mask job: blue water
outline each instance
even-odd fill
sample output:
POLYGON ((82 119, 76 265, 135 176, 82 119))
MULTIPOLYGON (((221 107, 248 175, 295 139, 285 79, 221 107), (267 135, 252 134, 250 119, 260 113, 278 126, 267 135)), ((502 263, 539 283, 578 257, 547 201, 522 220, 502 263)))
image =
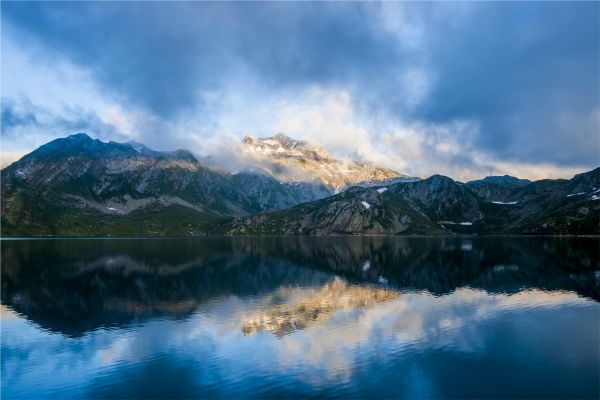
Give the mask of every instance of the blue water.
POLYGON ((205 239, 121 240, 2 240, 1 376, 3 398, 200 398, 329 397, 384 398, 600 398, 600 256, 597 238, 211 238, 205 239))

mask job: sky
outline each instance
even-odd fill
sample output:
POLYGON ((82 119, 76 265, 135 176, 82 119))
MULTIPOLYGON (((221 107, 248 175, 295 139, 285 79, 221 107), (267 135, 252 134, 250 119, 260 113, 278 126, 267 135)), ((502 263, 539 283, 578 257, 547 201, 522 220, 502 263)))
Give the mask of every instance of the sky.
POLYGON ((341 158, 366 160, 411 175, 425 177, 438 173, 463 181, 493 174, 508 174, 531 179, 568 177, 600 166, 600 2, 436 2, 430 3, 362 2, 214 2, 1 2, 1 160, 3 166, 52 139, 83 131, 100 140, 137 141, 159 150, 187 149, 201 156, 235 154, 245 133, 264 138, 280 132, 324 147, 341 158))

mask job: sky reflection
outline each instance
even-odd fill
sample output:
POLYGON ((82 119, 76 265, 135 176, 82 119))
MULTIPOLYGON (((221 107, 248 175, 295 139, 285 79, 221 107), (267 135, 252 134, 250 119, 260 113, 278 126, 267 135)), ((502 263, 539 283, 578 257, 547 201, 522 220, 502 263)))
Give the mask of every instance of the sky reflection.
MULTIPOLYGON (((240 328, 245 318, 270 301, 264 297, 242 298, 231 296, 206 303, 186 320, 159 318, 125 329, 101 329, 75 339, 44 331, 3 306, 2 321, 2 381, 11 383, 3 388, 6 396, 41 394, 38 390, 85 396, 91 382, 117 378, 126 370, 139 370, 165 357, 172 363, 191 369, 192 378, 206 385, 242 385, 244 389, 257 390, 249 377, 260 376, 299 381, 315 389, 322 389, 334 384, 348 384, 354 379, 364 377, 367 368, 377 365, 389 367, 401 359, 410 359, 420 354, 455 353, 463 357, 485 357, 498 351, 499 341, 510 340, 511 345, 502 348, 505 357, 515 362, 527 357, 575 369, 598 369, 598 304, 572 293, 529 290, 513 294, 489 294, 482 290, 464 288, 439 298, 427 292, 403 292, 395 299, 368 307, 337 311, 333 317, 313 326, 279 337, 270 333, 261 332, 246 337, 240 328), (510 332, 503 340, 499 332, 510 332)), ((289 299, 313 295, 313 289, 291 289, 289 299)), ((425 370, 410 372, 425 378, 425 370)), ((430 387, 423 393, 437 393, 437 388, 430 387)))
POLYGON ((600 370, 600 315, 597 244, 592 240, 535 238, 469 239, 468 250, 464 239, 349 238, 325 240, 242 239, 150 241, 18 241, 2 243, 1 370, 3 398, 162 398, 319 397, 400 398, 537 397, 598 398, 600 370), (270 321, 249 332, 245 327, 259 316, 270 321))

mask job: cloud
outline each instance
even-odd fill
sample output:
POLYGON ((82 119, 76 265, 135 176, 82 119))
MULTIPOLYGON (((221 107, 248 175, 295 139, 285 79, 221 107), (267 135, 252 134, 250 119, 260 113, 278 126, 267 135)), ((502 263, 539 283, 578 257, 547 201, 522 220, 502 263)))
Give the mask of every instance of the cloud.
POLYGON ((39 107, 26 100, 18 102, 3 98, 2 105, 2 136, 3 158, 9 154, 20 154, 28 150, 32 147, 37 147, 53 139, 57 136, 63 136, 67 133, 88 132, 94 136, 106 140, 117 140, 126 141, 131 138, 119 128, 118 121, 100 116, 94 112, 77 106, 62 108, 59 115, 50 110, 39 107))
POLYGON ((291 100, 273 100, 262 118, 274 121, 269 131, 285 133, 321 146, 330 150, 339 157, 347 159, 363 159, 415 176, 426 177, 442 172, 459 180, 466 181, 479 178, 483 175, 513 175, 531 179, 570 177, 585 170, 586 166, 565 167, 555 163, 525 162, 517 160, 503 160, 486 150, 477 147, 477 139, 480 134, 481 126, 477 120, 457 120, 439 124, 422 121, 401 121, 386 114, 360 110, 355 99, 349 93, 313 88, 291 100))
MULTIPOLYGON (((160 149, 199 146, 190 150, 203 154, 220 137, 239 137, 248 131, 270 136, 272 128, 334 145, 336 151, 364 157, 422 177, 434 172, 461 178, 484 175, 488 171, 537 171, 528 176, 548 174, 564 176, 600 165, 600 3, 148 3, 3 3, 2 8, 2 104, 32 104, 55 119, 74 119, 68 113, 96 117, 97 135, 116 139, 126 136, 160 149), (315 121, 301 120, 294 110, 315 121), (420 154, 425 159, 417 160, 411 154, 420 154)), ((2 143, 8 152, 40 145, 40 137, 64 136, 71 125, 41 134, 37 113, 26 110, 3 117, 7 129, 17 132, 17 126, 31 125, 32 129, 20 131, 23 140, 2 143)))

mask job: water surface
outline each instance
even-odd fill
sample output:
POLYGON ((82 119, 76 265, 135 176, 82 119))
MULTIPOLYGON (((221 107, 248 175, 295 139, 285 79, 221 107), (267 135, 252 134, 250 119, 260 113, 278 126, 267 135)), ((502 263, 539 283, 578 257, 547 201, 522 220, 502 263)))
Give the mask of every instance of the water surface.
POLYGON ((2 241, 1 372, 3 398, 243 398, 256 397, 457 398, 598 398, 600 394, 600 260, 598 238, 354 238, 232 238, 129 240, 32 240, 2 241))

